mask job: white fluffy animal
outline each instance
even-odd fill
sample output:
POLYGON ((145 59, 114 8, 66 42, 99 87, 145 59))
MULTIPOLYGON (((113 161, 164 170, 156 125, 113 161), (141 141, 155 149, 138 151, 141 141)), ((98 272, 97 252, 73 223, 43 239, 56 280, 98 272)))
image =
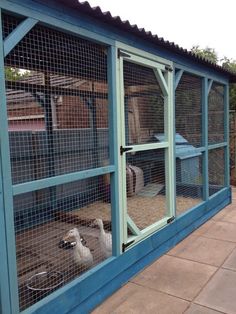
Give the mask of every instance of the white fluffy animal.
POLYGON ((100 246, 102 251, 106 257, 108 257, 112 255, 112 237, 111 233, 106 233, 104 230, 103 221, 100 219, 95 219, 94 224, 98 225, 100 230, 99 239, 100 246))
POLYGON ((76 241, 76 244, 74 248, 73 249, 73 254, 74 260, 77 265, 81 265, 89 267, 93 264, 93 257, 89 248, 85 246, 81 243, 81 238, 79 232, 77 228, 72 228, 74 229, 69 230, 65 236, 63 238, 64 241, 69 241, 73 240, 76 241))

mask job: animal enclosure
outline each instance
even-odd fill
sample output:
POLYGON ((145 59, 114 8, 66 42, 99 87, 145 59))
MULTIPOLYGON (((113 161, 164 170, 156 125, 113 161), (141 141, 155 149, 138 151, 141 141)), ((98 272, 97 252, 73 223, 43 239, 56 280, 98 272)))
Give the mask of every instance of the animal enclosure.
POLYGON ((228 115, 228 83, 236 79, 232 74, 220 68, 144 32, 93 9, 87 4, 58 1, 58 9, 53 9, 53 2, 33 1, 24 6, 17 0, 15 10, 8 0, 1 7, 1 45, 0 63, 5 70, 1 78, 0 141, 0 201, 3 209, 0 216, 4 246, 2 255, 4 262, 0 271, 0 309, 5 313, 14 313, 36 311, 42 313, 56 310, 60 313, 66 313, 73 310, 87 313, 145 265, 168 249, 230 202, 229 174, 228 115), (74 16, 73 9, 78 10, 79 17, 74 16), (8 288, 3 290, 3 281, 8 288), (58 302, 62 296, 65 302, 58 302))

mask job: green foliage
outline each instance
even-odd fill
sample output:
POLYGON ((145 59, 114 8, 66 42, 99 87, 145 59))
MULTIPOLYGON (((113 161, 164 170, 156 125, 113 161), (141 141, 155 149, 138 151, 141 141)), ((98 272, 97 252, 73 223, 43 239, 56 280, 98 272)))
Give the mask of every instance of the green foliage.
POLYGON ((16 81, 20 79, 28 76, 30 72, 31 71, 25 71, 21 69, 17 68, 9 67, 5 67, 5 76, 6 80, 11 81, 16 81))
POLYGON ((203 49, 201 49, 198 45, 191 47, 191 52, 211 62, 216 64, 218 61, 218 57, 216 52, 215 49, 207 47, 203 49))
MULTIPOLYGON (((236 75, 236 60, 233 60, 226 57, 225 57, 221 60, 222 62, 222 67, 229 71, 235 73, 236 75)), ((236 84, 230 84, 229 90, 229 94, 230 108, 232 110, 236 110, 236 84)))
MULTIPOLYGON (((233 60, 226 57, 220 60, 219 59, 215 50, 215 49, 207 47, 203 49, 198 46, 193 46, 191 50, 193 53, 207 60, 216 64, 217 64, 221 63, 223 68, 227 70, 236 74, 236 60, 233 60)), ((236 84, 230 84, 229 91, 229 95, 230 109, 232 110, 236 110, 236 84)))
POLYGON ((221 60, 222 62, 222 67, 225 68, 225 69, 235 73, 236 75, 236 60, 230 59, 226 57, 225 57, 221 60))

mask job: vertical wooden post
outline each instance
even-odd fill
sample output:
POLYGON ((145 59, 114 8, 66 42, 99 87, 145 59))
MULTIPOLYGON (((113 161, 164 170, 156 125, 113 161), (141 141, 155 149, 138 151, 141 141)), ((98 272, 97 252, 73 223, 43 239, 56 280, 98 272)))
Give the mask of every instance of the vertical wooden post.
POLYGON ((202 167, 203 165, 203 201, 207 201, 209 197, 209 182, 208 175, 209 177, 208 168, 208 99, 209 87, 208 78, 204 77, 202 81, 202 146, 205 148, 203 154, 202 167))
POLYGON ((225 178, 224 182, 226 187, 229 187, 230 185, 230 152, 229 148, 230 148, 229 128, 229 88, 228 84, 224 86, 224 141, 227 142, 227 145, 224 150, 224 155, 225 161, 224 159, 225 167, 225 178))
POLYGON ((115 46, 110 46, 108 49, 108 84, 109 92, 108 90, 109 113, 109 141, 110 163, 115 165, 115 171, 111 175, 111 196, 112 236, 112 252, 114 256, 118 256, 121 252, 121 225, 120 212, 121 208, 119 190, 119 182, 120 178, 119 167, 119 133, 118 131, 120 126, 118 124, 118 105, 119 107, 118 98, 119 100, 118 91, 118 83, 117 74, 118 70, 117 63, 117 50, 115 46))
POLYGON ((0 305, 3 309, 2 313, 7 314, 19 312, 18 291, 16 257, 14 223, 13 202, 11 172, 10 157, 9 138, 8 131, 7 108, 5 82, 4 61, 4 52, 2 28, 2 13, 0 8, 0 68, 2 69, 0 72, 0 164, 0 236, 1 240, 0 259, 0 305))

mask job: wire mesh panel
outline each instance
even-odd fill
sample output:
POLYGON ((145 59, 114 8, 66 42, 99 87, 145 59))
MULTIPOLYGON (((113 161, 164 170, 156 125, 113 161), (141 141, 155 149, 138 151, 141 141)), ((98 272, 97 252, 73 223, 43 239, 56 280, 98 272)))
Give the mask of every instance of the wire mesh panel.
POLYGON ((111 226, 110 193, 109 185, 110 175, 105 175, 74 182, 15 196, 14 201, 14 206, 15 226, 17 230, 16 237, 16 244, 18 279, 20 303, 21 310, 31 305, 58 288, 79 276, 84 272, 102 261, 106 258, 111 255, 111 226), (101 236, 100 227, 105 230, 105 235, 101 236), (68 233, 72 228, 74 232, 68 233), (102 219, 97 222, 96 219, 102 219))
POLYGON ((157 142, 156 134, 164 134, 164 98, 160 87, 154 73, 153 69, 140 65, 124 61, 124 85, 125 99, 124 97, 125 109, 126 145, 143 144, 157 142))
POLYGON ((213 82, 211 89, 209 93, 208 104, 208 143, 211 144, 219 143, 224 141, 224 87, 221 85, 217 83, 213 82))
MULTIPOLYGON (((9 54, 5 59, 5 70, 7 93, 7 102, 12 180, 16 184, 106 166, 109 162, 108 123, 107 48, 77 37, 54 30, 42 25, 36 25, 9 54)), ((111 255, 110 174, 100 176, 41 189, 14 196, 14 210, 19 293, 21 310, 25 309, 56 289, 62 286, 111 255), (105 228, 105 234, 101 232, 105 228)), ((3 14, 3 30, 5 38, 22 21, 17 18, 3 14)), ((43 181, 46 185, 48 180, 43 181)))
POLYGON ((218 149, 214 149, 209 151, 208 161, 209 181, 209 194, 210 196, 214 194, 220 190, 225 186, 225 153, 224 148, 220 148, 218 149))
POLYGON ((175 142, 176 164, 176 199, 177 215, 182 213, 193 207, 202 201, 202 157, 201 153, 197 152, 196 148, 202 146, 202 104, 201 100, 202 96, 202 79, 184 72, 182 76, 175 93, 175 113, 176 129, 175 142))
POLYGON ((176 204, 177 216, 188 210, 192 208, 198 204, 202 202, 203 196, 203 179, 202 160, 203 162, 202 154, 196 154, 192 156, 184 156, 184 158, 178 157, 176 159, 176 204))
POLYGON ((127 156, 126 177, 127 199, 127 210, 128 214, 140 230, 142 230, 151 225, 168 216, 168 210, 166 202, 165 158, 165 153, 164 149, 153 149, 155 150, 142 151, 134 153, 128 153, 127 156))
MULTIPOLYGON (((107 57, 106 48, 82 39, 41 26, 35 26, 12 51, 5 59, 5 63, 8 111, 13 182, 20 183, 30 180, 35 180, 47 177, 103 166, 109 163, 108 132, 107 57), (30 177, 24 172, 31 172, 30 177)), ((12 31, 13 18, 4 15, 3 22, 3 27, 5 35, 12 31)))
POLYGON ((175 110, 176 132, 182 136, 191 144, 196 147, 202 147, 202 107, 201 103, 202 95, 202 82, 201 78, 191 75, 185 72, 182 76, 175 93, 175 110))

